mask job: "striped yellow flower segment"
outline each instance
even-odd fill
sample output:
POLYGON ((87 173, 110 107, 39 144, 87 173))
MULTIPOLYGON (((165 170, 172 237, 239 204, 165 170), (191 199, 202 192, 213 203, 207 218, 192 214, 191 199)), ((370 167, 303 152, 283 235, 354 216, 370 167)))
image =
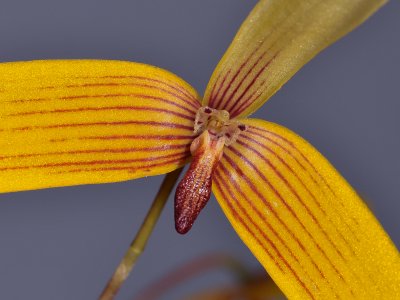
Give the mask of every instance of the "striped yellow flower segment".
POLYGON ((131 62, 83 60, 65 61, 40 61, 0 64, 0 192, 7 192, 61 186, 94 183, 113 182, 169 172, 183 165, 190 154, 189 148, 193 135, 193 123, 199 104, 198 95, 188 84, 171 73, 155 67, 131 62))
POLYGON ((223 109, 230 112, 231 117, 246 116, 252 113, 266 101, 304 65, 319 52, 342 36, 349 32, 361 23, 387 1, 383 0, 261 0, 245 20, 230 46, 212 75, 205 94, 204 103, 215 109, 223 109))
POLYGON ((222 159, 215 173, 213 190, 226 215, 240 236, 289 299, 394 299, 400 295, 400 255, 381 226, 363 202, 349 185, 321 154, 305 141, 284 127, 261 120, 245 120, 248 130, 240 135, 236 143, 226 148, 222 159))

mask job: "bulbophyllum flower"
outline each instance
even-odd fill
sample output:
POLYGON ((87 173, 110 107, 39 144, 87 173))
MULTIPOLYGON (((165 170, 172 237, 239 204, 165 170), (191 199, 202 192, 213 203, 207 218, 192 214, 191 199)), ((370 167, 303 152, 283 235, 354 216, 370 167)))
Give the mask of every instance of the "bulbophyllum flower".
POLYGON ((82 60, 70 61, 37 61, 0 64, 0 170, 1 178, 0 193, 72 185, 112 182, 168 173, 183 166, 192 158, 189 169, 177 188, 175 199, 175 215, 177 232, 184 233, 188 231, 213 192, 227 217, 236 231, 288 298, 296 299, 328 299, 332 298, 393 299, 400 294, 400 260, 398 251, 373 215, 350 186, 319 152, 303 139, 288 129, 274 123, 247 118, 267 100, 298 70, 321 50, 360 24, 385 2, 380 0, 263 0, 258 3, 245 21, 211 77, 203 98, 189 85, 173 74, 152 66, 130 62, 82 60))

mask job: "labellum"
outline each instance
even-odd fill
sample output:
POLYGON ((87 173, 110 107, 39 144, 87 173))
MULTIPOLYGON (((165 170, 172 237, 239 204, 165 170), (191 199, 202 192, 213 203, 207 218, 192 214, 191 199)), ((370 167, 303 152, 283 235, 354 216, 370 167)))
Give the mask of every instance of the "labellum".
POLYGON ((241 131, 245 131, 246 127, 238 121, 229 119, 229 113, 224 110, 218 110, 207 107, 202 107, 197 111, 194 127, 194 132, 200 134, 192 143, 190 149, 193 159, 184 177, 178 184, 175 195, 175 226, 178 233, 185 234, 190 230, 195 220, 210 198, 211 194, 213 172, 217 166, 222 156, 223 152, 224 146, 228 146, 235 142, 241 131))

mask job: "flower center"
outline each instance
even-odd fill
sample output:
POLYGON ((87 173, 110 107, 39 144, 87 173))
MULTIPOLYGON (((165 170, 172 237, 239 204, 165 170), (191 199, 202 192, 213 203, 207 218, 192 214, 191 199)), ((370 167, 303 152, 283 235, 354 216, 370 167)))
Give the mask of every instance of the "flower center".
POLYGON ((238 121, 229 119, 229 113, 224 110, 218 110, 207 107, 202 107, 197 111, 194 127, 194 132, 200 135, 193 140, 190 149, 193 159, 184 177, 178 185, 175 195, 175 226, 177 231, 182 234, 189 231, 198 215, 208 201, 211 195, 212 179, 213 172, 217 166, 222 156, 224 146, 228 146, 235 142, 241 132, 246 130, 246 126, 238 121))
POLYGON ((194 133, 199 134, 207 130, 208 130, 210 134, 213 139, 217 139, 225 136, 225 145, 228 146, 235 142, 240 133, 241 132, 246 130, 246 126, 238 121, 229 119, 229 112, 225 110, 218 110, 210 108, 206 106, 199 109, 196 115, 194 126, 194 133))

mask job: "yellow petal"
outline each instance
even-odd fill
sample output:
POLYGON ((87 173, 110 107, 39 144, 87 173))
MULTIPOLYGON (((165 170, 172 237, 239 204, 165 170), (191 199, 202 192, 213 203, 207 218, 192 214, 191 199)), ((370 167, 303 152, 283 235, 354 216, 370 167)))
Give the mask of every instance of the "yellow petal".
POLYGON ((142 64, 128 62, 80 60, 82 61, 40 61, 0 64, 0 192, 7 192, 61 186, 94 183, 113 182, 169 172, 183 165, 189 155, 189 146, 193 136, 193 121, 199 105, 198 96, 190 86, 174 75, 161 69, 142 64))
POLYGON ((240 135, 236 143, 226 148, 222 159, 215 173, 213 190, 226 215, 239 235, 285 294, 290 299, 375 299, 394 299, 400 295, 400 255, 381 226, 363 202, 350 186, 319 152, 297 135, 285 128, 275 124, 259 120, 245 120, 248 130, 240 135))
POLYGON ((255 111, 266 101, 305 64, 320 51, 353 29, 361 23, 387 1, 384 0, 262 0, 256 6, 244 22, 236 36, 215 70, 207 87, 204 99, 204 103, 215 109, 224 109, 230 112, 231 117, 246 116, 255 111))

